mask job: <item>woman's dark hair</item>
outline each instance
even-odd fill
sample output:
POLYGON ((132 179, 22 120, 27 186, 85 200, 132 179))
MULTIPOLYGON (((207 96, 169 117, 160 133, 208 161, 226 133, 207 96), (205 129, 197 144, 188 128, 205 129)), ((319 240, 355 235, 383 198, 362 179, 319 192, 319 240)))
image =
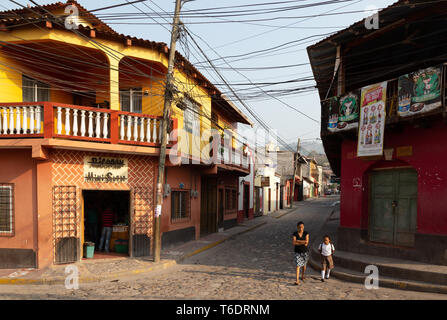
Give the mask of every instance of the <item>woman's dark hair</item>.
POLYGON ((300 221, 297 223, 297 226, 302 225, 304 225, 304 222, 300 221))

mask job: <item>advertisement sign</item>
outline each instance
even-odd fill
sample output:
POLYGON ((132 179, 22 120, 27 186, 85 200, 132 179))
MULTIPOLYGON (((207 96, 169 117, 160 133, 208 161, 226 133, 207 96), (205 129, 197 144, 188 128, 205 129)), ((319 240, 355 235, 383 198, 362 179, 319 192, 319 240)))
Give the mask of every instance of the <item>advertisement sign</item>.
POLYGON ((386 100, 387 82, 383 82, 378 84, 372 85, 362 88, 361 93, 361 102, 359 127, 357 157, 383 155, 383 146, 385 126, 386 110, 386 100))
POLYGON ((84 159, 84 176, 85 182, 120 183, 128 183, 128 159, 116 158, 103 157, 91 156, 85 156, 84 159))
POLYGON ((442 106, 441 95, 441 73, 442 67, 438 66, 421 70, 401 76, 398 81, 398 114, 402 117, 406 117, 421 113, 425 113, 442 106))
POLYGON ((359 91, 354 91, 340 97, 339 98, 335 97, 323 101, 324 107, 328 109, 328 130, 331 132, 335 132, 349 130, 358 127, 359 107, 359 91))

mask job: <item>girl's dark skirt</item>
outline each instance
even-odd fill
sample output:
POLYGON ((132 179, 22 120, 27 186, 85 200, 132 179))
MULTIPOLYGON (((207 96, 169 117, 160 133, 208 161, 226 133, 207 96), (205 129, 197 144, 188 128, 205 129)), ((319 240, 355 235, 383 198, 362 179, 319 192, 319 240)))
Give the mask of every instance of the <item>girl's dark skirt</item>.
POLYGON ((302 267, 306 266, 307 263, 309 258, 308 253, 309 252, 300 253, 296 253, 295 251, 295 261, 296 267, 302 267))

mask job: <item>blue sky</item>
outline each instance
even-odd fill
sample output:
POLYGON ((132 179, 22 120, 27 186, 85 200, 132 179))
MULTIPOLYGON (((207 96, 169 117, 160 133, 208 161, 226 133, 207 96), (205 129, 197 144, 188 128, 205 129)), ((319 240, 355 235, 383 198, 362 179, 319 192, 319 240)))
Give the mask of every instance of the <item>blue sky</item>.
MULTIPOLYGON (((305 47, 313 44, 326 37, 328 33, 342 29, 368 16, 364 10, 370 6, 381 8, 391 5, 396 0, 352 0, 311 8, 292 10, 263 15, 232 17, 226 19, 262 19, 275 17, 277 20, 239 23, 192 24, 198 21, 220 21, 215 18, 208 17, 192 18, 184 17, 182 20, 192 32, 205 40, 221 56, 243 55, 249 52, 273 47, 295 40, 313 36, 305 41, 287 46, 286 48, 264 57, 255 57, 238 61, 232 61, 238 58, 228 59, 232 67, 239 68, 265 67, 304 64, 300 66, 270 70, 240 71, 253 82, 277 82, 313 76, 305 47), (303 16, 316 15, 329 12, 334 13, 358 10, 360 12, 316 17, 298 18, 303 16)), ((305 141, 318 138, 320 130, 319 124, 294 111, 272 98, 266 97, 258 100, 248 100, 247 104, 258 113, 269 126, 277 130, 280 136, 289 142, 295 142, 298 137, 305 141)), ((118 32, 150 40, 170 43, 170 26, 160 18, 156 20, 164 23, 164 28, 149 18, 141 14, 142 19, 132 20, 115 21, 105 21, 118 32), (129 23, 155 23, 153 24, 127 24, 129 23)), ((320 101, 316 90, 281 98, 286 103, 315 119, 320 120, 320 101)), ((111 13, 131 13, 160 11, 162 10, 172 14, 175 4, 174 0, 156 0, 144 2, 148 7, 141 3, 98 12, 99 16, 111 13)), ((264 2, 259 0, 195 0, 184 5, 182 11, 216 7, 237 6, 264 2)), ((89 10, 126 2, 126 0, 77 0, 80 4, 89 10)), ((233 71, 222 69, 221 72, 230 83, 249 83, 244 77, 233 71)), ((176 48, 194 63, 203 59, 193 50, 191 43, 189 53, 181 44, 176 48)), ((197 65, 198 69, 214 83, 222 83, 215 74, 197 65)), ((312 81, 293 83, 271 88, 290 88, 316 84, 312 81)), ((324 0, 303 0, 295 3, 279 4, 275 7, 316 3, 320 3, 324 0)), ((217 57, 216 53, 208 48, 200 39, 196 39, 211 60, 217 57)), ((15 4, 2 0, 2 5, 11 8, 16 8, 15 4)), ((47 4, 55 1, 37 0, 39 4, 47 4)), ((241 110, 247 113, 245 109, 239 102, 235 101, 241 110)), ((267 2, 280 2, 285 0, 263 0, 267 2)), ((23 4, 29 4, 27 0, 16 0, 23 4)), ((224 92, 229 91, 223 86, 217 86, 224 92)), ((215 61, 221 67, 228 67, 221 62, 215 61)), ((251 7, 252 10, 265 7, 251 7)))

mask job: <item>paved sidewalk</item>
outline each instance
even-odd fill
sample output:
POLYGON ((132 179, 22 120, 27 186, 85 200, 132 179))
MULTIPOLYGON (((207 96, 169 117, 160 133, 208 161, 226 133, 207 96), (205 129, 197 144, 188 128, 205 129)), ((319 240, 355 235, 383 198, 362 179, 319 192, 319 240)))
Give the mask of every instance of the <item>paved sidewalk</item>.
POLYGON ((66 270, 67 266, 76 266, 79 274, 79 282, 94 282, 149 272, 165 269, 179 263, 185 259, 216 246, 223 242, 236 236, 255 229, 266 224, 273 219, 278 219, 298 208, 301 205, 297 202, 292 209, 283 209, 244 222, 222 232, 215 233, 204 237, 197 240, 177 245, 161 252, 161 261, 157 263, 153 262, 153 257, 142 257, 138 258, 122 257, 103 259, 84 260, 68 265, 55 265, 41 270, 31 269, 0 269, 0 284, 63 284, 68 275, 72 274, 74 271, 66 270))
MULTIPOLYGON (((360 283, 364 283, 366 276, 364 272, 366 266, 371 265, 377 266, 379 271, 379 286, 393 288, 425 292, 442 293, 447 294, 447 266, 436 265, 413 261, 361 254, 354 253, 337 250, 337 235, 340 216, 339 205, 333 213, 328 219, 318 235, 315 239, 321 239, 324 234, 328 234, 331 238, 335 246, 336 250, 334 257, 335 268, 331 271, 331 275, 342 280, 360 283)), ((321 270, 317 246, 322 241, 315 241, 311 245, 312 249, 310 263, 315 270, 321 270)))

